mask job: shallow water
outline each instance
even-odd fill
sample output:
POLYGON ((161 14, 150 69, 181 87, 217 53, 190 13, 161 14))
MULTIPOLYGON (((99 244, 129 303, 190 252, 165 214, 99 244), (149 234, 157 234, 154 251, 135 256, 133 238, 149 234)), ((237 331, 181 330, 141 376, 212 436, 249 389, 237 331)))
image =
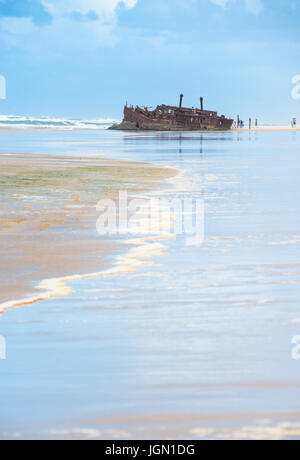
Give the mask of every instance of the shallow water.
POLYGON ((175 184, 157 192, 156 196, 191 197, 205 200, 205 240, 200 247, 186 245, 185 235, 159 241, 164 247, 164 254, 147 260, 157 265, 142 266, 131 272, 71 282, 74 291, 70 296, 9 311, 0 318, 0 334, 6 338, 7 359, 0 362, 1 384, 0 437, 59 437, 148 438, 285 437, 300 438, 300 361, 292 358, 292 338, 300 335, 300 216, 299 212, 300 194, 299 173, 300 133, 167 133, 124 133, 104 131, 32 132, 0 132, 2 152, 81 156, 99 156, 116 159, 146 161, 159 165, 172 165, 186 174, 178 176, 175 184))

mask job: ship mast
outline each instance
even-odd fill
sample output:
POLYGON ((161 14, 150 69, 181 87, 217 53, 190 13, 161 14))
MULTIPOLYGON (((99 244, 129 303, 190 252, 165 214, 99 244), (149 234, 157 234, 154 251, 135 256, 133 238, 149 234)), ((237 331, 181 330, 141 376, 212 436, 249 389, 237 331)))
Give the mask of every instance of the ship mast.
POLYGON ((202 112, 203 110, 203 97, 201 97, 200 100, 200 106, 202 112))
POLYGON ((182 104, 184 96, 182 93, 180 96, 180 100, 179 109, 183 108, 182 107, 182 104))

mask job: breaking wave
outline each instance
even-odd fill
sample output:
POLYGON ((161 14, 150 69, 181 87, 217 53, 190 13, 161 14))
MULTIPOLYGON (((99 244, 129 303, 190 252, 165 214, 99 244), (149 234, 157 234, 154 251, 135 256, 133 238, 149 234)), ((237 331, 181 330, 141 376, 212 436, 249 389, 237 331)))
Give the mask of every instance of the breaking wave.
POLYGON ((18 116, 12 115, 0 115, 0 128, 23 129, 60 129, 65 130, 88 129, 106 129, 111 125, 118 122, 120 121, 107 118, 105 119, 85 120, 67 119, 59 118, 41 117, 37 118, 33 117, 18 116))

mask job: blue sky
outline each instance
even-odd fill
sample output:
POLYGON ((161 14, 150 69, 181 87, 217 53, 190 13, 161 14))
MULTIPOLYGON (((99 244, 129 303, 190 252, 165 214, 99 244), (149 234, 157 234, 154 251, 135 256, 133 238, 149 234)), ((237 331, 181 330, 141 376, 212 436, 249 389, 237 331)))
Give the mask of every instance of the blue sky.
POLYGON ((82 118, 121 117, 125 101, 135 104, 154 105, 159 103, 176 104, 180 93, 184 92, 186 105, 197 105, 200 95, 204 96, 206 107, 232 116, 257 117, 264 121, 289 122, 292 116, 300 116, 300 102, 291 98, 293 76, 300 74, 300 0, 0 0, 0 73, 7 79, 7 100, 0 100, 0 113, 9 114, 82 118))

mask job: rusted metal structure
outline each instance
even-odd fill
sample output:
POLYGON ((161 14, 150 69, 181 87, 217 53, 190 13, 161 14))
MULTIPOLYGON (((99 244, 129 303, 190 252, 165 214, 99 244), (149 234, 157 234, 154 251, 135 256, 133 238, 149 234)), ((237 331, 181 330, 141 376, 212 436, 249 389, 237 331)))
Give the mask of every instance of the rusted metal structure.
POLYGON ((147 108, 127 106, 124 107, 124 118, 121 124, 112 126, 111 129, 128 130, 144 130, 167 131, 177 131, 181 130, 192 131, 199 131, 204 130, 219 131, 230 130, 233 124, 233 120, 227 118, 223 115, 219 117, 217 112, 204 110, 203 98, 200 99, 200 108, 186 108, 182 106, 184 96, 181 93, 180 98, 179 107, 174 106, 160 105, 152 111, 147 108))

